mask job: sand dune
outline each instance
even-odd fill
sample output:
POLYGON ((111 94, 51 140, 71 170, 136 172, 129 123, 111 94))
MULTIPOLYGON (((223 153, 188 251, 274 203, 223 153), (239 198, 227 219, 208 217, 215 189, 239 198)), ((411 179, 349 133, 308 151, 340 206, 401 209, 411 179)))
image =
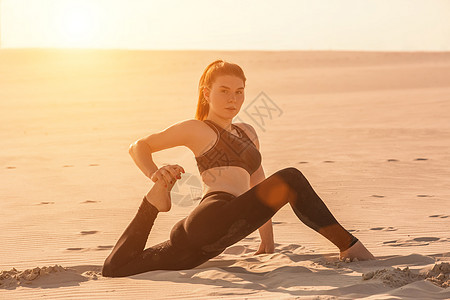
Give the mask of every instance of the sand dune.
MULTIPOLYGON (((450 167, 450 53, 295 52, 135 51, 0 50, 0 137, 3 145, 0 149, 0 241, 0 298, 11 299, 35 298, 132 299, 162 298, 339 299, 388 299, 397 298, 450 299, 448 265, 450 258, 450 211, 448 207, 450 167), (247 76, 246 100, 238 118, 255 126, 258 132, 266 177, 283 167, 294 166, 302 171, 339 221, 365 244, 379 260, 367 262, 339 262, 335 246, 300 222, 287 205, 273 217, 276 250, 274 254, 253 256, 260 239, 256 232, 226 250, 219 256, 192 270, 150 272, 125 278, 105 278, 100 275, 101 265, 119 236, 135 213, 143 196, 152 185, 133 164, 127 153, 128 145, 138 138, 195 115, 197 82, 205 66, 218 57, 241 64, 247 76), (251 113, 262 91, 278 108, 277 113, 264 119, 264 124, 251 113)), ((172 191, 173 207, 169 213, 158 215, 147 246, 166 240, 173 225, 198 204, 199 176, 192 153, 183 147, 153 154, 157 165, 170 162, 182 165, 187 172, 172 191)))

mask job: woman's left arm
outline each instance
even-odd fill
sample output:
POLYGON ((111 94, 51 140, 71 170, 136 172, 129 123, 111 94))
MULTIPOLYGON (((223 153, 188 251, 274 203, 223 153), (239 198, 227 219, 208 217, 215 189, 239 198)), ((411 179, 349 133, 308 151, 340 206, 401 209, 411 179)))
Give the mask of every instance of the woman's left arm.
MULTIPOLYGON (((259 228, 259 232, 261 239, 261 243, 258 250, 254 255, 266 253, 274 253, 274 240, 272 222, 270 218, 268 221, 259 228)), ((252 187, 256 185, 265 179, 264 171, 263 171, 262 164, 258 169, 258 170, 253 173, 250 178, 250 186, 252 187)))
MULTIPOLYGON (((268 221, 259 228, 259 232, 261 239, 261 243, 258 250, 254 255, 266 253, 274 253, 274 240, 272 222, 270 218, 268 221)), ((251 188, 263 181, 266 177, 263 169, 261 164, 257 170, 250 176, 250 188, 251 188)), ((246 132, 250 131, 252 134, 247 134, 256 146, 259 151, 260 149, 259 141, 255 130, 250 124, 246 124, 247 129, 246 132)))

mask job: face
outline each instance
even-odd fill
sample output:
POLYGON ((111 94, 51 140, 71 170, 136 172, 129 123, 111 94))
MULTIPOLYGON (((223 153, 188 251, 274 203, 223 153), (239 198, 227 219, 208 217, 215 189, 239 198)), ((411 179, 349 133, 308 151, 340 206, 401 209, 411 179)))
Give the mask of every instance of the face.
POLYGON ((205 98, 209 103, 209 112, 208 116, 213 116, 225 119, 232 119, 237 115, 244 101, 244 83, 242 79, 236 76, 230 75, 224 75, 217 77, 211 88, 205 88, 203 92, 205 98))

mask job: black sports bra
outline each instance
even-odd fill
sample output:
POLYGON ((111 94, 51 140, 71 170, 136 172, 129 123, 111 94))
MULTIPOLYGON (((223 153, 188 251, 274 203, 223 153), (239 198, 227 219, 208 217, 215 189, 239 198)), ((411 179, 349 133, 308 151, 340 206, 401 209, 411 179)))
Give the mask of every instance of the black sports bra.
POLYGON ((254 144, 243 130, 234 124, 230 124, 239 132, 240 136, 239 138, 221 127, 216 123, 210 120, 205 120, 203 121, 216 131, 218 135, 218 137, 214 145, 204 153, 198 157, 195 157, 200 174, 201 173, 206 170, 214 167, 227 166, 236 166, 244 168, 251 175, 259 168, 262 158, 260 153, 254 144))

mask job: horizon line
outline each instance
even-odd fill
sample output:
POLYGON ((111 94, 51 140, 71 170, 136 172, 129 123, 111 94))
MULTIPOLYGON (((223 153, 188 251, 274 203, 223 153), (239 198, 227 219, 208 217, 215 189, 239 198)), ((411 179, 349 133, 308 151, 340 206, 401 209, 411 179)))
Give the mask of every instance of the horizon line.
POLYGON ((163 51, 167 52, 171 51, 176 52, 176 51, 185 52, 189 51, 204 52, 253 52, 353 52, 376 53, 446 53, 450 53, 450 50, 444 51, 446 50, 366 50, 344 49, 195 49, 187 48, 185 49, 181 48, 177 49, 171 48, 131 48, 120 48, 74 47, 0 47, 0 51, 3 50, 49 50, 92 51, 163 51))

